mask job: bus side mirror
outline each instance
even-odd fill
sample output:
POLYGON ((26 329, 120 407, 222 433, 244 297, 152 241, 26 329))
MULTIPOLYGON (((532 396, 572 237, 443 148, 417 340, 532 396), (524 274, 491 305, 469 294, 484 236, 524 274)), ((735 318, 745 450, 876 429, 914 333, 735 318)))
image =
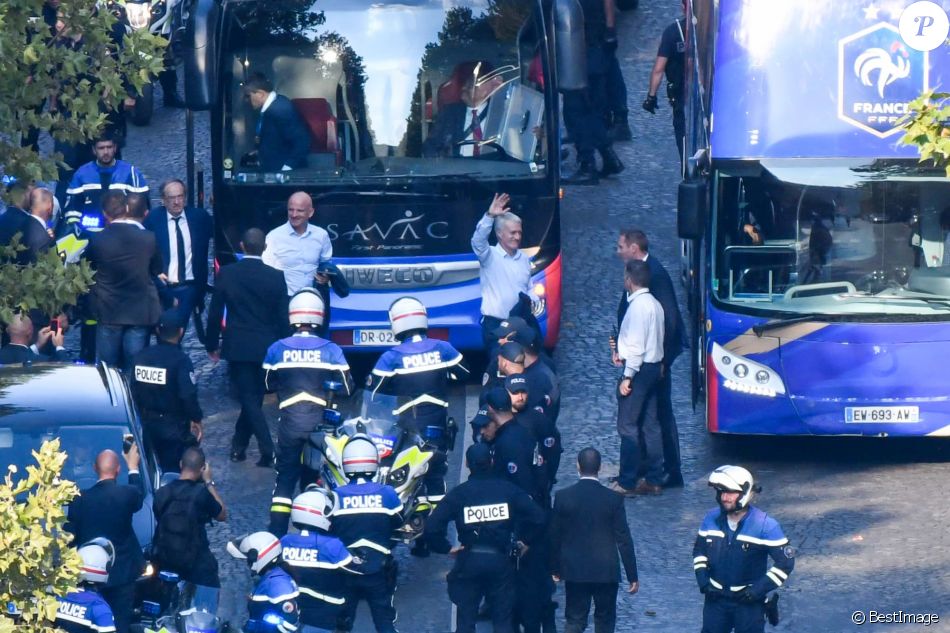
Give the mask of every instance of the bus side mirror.
POLYGON ((554 15, 555 60, 558 89, 564 91, 584 90, 587 86, 587 66, 583 11, 577 0, 555 0, 554 15))
POLYGON ((678 186, 678 204, 677 225, 679 238, 693 240, 702 239, 704 232, 704 225, 707 214, 707 183, 703 180, 684 180, 678 186))
POLYGON ((217 74, 217 40, 221 6, 219 0, 192 0, 183 3, 181 19, 184 26, 184 32, 182 40, 182 50, 184 74, 184 99, 186 107, 191 110, 209 110, 216 102, 217 74))

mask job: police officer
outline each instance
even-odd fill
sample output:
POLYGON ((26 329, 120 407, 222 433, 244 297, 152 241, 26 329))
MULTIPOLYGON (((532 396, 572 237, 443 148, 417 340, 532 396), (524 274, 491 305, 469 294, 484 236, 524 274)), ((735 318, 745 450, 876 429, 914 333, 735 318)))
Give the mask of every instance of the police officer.
POLYGON ((554 485, 562 451, 561 436, 553 419, 541 409, 529 406, 529 386, 525 374, 514 374, 505 378, 505 389, 509 393, 516 422, 531 430, 537 443, 538 456, 536 470, 545 493, 545 500, 549 500, 551 490, 554 485))
POLYGON ((527 492, 538 504, 544 504, 545 498, 544 489, 535 467, 538 463, 537 444, 533 431, 516 420, 513 411, 511 398, 504 386, 490 388, 484 395, 489 419, 488 423, 482 430, 482 439, 491 443, 493 458, 493 469, 496 475, 517 485, 527 492))
MULTIPOLYGON (((400 404, 393 413, 399 417, 401 423, 418 434, 439 451, 430 463, 425 480, 425 495, 419 499, 436 505, 445 494, 445 474, 447 470, 445 452, 454 446, 454 429, 448 429, 448 393, 450 380, 463 380, 469 372, 462 364, 462 354, 448 342, 427 337, 428 322, 426 309, 420 301, 409 296, 397 299, 390 307, 389 314, 392 331, 399 344, 383 354, 372 371, 368 384, 372 390, 397 396, 400 404)), ((424 544, 418 540, 411 553, 420 556, 426 555, 424 544)))
POLYGON ((351 393, 353 385, 348 364, 339 346, 316 335, 315 331, 324 325, 325 306, 321 295, 313 289, 305 288, 296 293, 289 302, 289 320, 295 331, 293 335, 275 342, 268 349, 263 363, 267 388, 277 392, 279 413, 276 481, 271 504, 269 532, 279 536, 286 534, 291 506, 291 498, 299 482, 302 488, 316 479, 316 472, 304 472, 301 461, 302 452, 310 435, 324 420, 324 411, 327 404, 324 382, 330 380, 339 381, 347 396, 351 393))
POLYGON ((296 580, 299 592, 298 603, 300 610, 301 633, 333 633, 343 612, 346 600, 344 588, 347 574, 355 573, 351 566, 353 558, 340 540, 329 534, 331 523, 330 516, 333 509, 332 496, 323 490, 313 486, 293 499, 290 520, 301 533, 284 535, 281 539, 281 559, 296 580))
MULTIPOLYGON (((709 478, 709 485, 715 489, 719 507, 707 513, 698 532, 694 547, 694 568, 700 591, 706 595, 703 613, 703 633, 762 633, 765 623, 767 594, 785 583, 794 566, 794 551, 777 521, 760 509, 750 505, 754 493, 760 491, 749 471, 742 467, 727 465, 715 469, 709 478), (767 568, 770 556, 774 564, 767 568)), ((776 610, 773 623, 778 623, 776 610)))
POLYGON ((531 545, 544 526, 544 514, 523 490, 493 474, 491 451, 487 445, 479 443, 471 445, 465 455, 470 474, 469 479, 449 492, 427 521, 424 536, 433 551, 455 555, 455 563, 448 577, 448 595, 457 608, 456 633, 475 633, 479 603, 485 597, 490 609, 494 633, 509 633, 513 631, 512 616, 515 599, 514 585, 515 565, 513 559, 531 545), (448 522, 455 522, 459 544, 453 548, 445 536, 448 522))
POLYGON ((397 568, 391 551, 393 534, 402 524, 401 512, 404 506, 394 488, 374 481, 379 465, 378 448, 368 436, 359 434, 348 440, 342 451, 342 469, 350 483, 336 489, 332 531, 361 562, 357 567, 361 575, 348 577, 346 603, 339 630, 348 631, 352 629, 358 603, 362 599, 367 601, 377 633, 395 633, 396 612, 393 601, 396 584, 397 568))
POLYGON ((245 561, 252 573, 260 578, 248 598, 248 620, 243 629, 249 633, 295 633, 298 628, 299 613, 297 605, 298 588, 294 580, 280 565, 282 548, 278 538, 267 532, 256 532, 230 541, 227 546, 228 553, 235 558, 245 561))
MULTIPOLYGON (((665 74, 667 82, 667 95, 673 114, 673 128, 681 163, 684 157, 685 125, 685 95, 684 84, 685 80, 686 20, 685 15, 667 26, 662 35, 656 59, 650 77, 648 95, 642 105, 643 109, 655 115, 657 107, 657 92, 665 74)), ((682 4, 685 13, 686 5, 685 0, 682 4)))
POLYGON ((513 341, 507 341, 498 347, 498 353, 493 364, 489 365, 483 378, 483 393, 492 388, 504 386, 504 378, 511 374, 523 374, 525 367, 525 353, 522 345, 513 341))
POLYGON ((184 332, 181 316, 176 310, 168 310, 161 315, 156 331, 158 344, 144 348, 133 359, 134 370, 132 388, 134 397, 139 406, 145 432, 155 448, 160 466, 164 472, 178 472, 181 455, 185 449, 198 443, 202 436, 202 422, 203 414, 198 401, 194 370, 191 360, 179 345, 184 332))
POLYGON ((56 616, 56 627, 70 633, 114 633, 116 629, 112 610, 97 589, 108 581, 110 570, 114 561, 114 550, 111 542, 104 538, 97 538, 79 547, 78 551, 82 564, 78 590, 67 593, 65 596, 57 598, 58 604, 56 616))

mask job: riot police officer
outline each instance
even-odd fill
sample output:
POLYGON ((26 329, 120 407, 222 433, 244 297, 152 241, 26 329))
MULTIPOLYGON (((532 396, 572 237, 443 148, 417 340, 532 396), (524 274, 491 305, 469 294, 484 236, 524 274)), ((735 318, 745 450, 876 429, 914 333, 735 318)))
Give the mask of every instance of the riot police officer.
POLYGON ((296 293, 289 302, 289 319, 295 333, 272 344, 266 354, 263 365, 266 372, 265 379, 268 389, 277 391, 279 415, 278 425, 277 472, 271 507, 269 532, 282 537, 287 531, 292 496, 299 481, 302 488, 317 477, 315 472, 304 472, 301 462, 302 452, 310 435, 323 421, 327 403, 324 383, 329 380, 339 381, 346 395, 351 393, 353 384, 348 364, 339 346, 316 335, 315 331, 323 326, 325 311, 323 299, 317 291, 307 288, 296 293))
POLYGON ((110 541, 104 538, 97 538, 79 547, 78 551, 82 564, 78 589, 58 598, 56 621, 57 627, 69 633, 115 633, 116 629, 112 610, 100 593, 98 588, 108 582, 110 570, 114 562, 114 549, 110 541))
POLYGON ((282 547, 278 538, 267 532, 256 532, 230 541, 227 546, 228 553, 235 558, 245 560, 252 573, 260 578, 248 598, 248 620, 243 630, 256 633, 296 633, 299 616, 297 604, 298 587, 290 575, 280 566, 282 547))
POLYGON ((694 547, 694 569, 700 590, 705 596, 702 633, 762 633, 768 608, 771 623, 777 623, 776 596, 766 601, 767 594, 785 583, 794 566, 794 551, 777 521, 760 509, 750 504, 754 494, 760 491, 749 471, 742 467, 727 465, 715 469, 709 478, 709 485, 715 489, 719 507, 707 513, 698 532, 694 547), (770 556, 773 564, 767 567, 770 556))
POLYGON ((457 608, 456 633, 474 633, 479 604, 484 597, 488 601, 494 633, 509 633, 513 632, 512 615, 515 600, 514 583, 515 566, 514 559, 533 543, 536 536, 544 529, 544 514, 523 490, 493 474, 491 451, 487 445, 479 443, 471 445, 465 455, 471 478, 449 492, 427 521, 424 535, 433 551, 455 555, 455 563, 448 577, 448 595, 457 608), (448 522, 455 522, 459 544, 453 548, 445 536, 448 522))
POLYGON ((338 629, 342 631, 351 631, 359 601, 366 599, 377 633, 395 633, 396 612, 393 601, 396 584, 396 564, 391 551, 394 531, 402 526, 401 513, 403 505, 395 489, 391 486, 374 481, 379 465, 378 448, 368 436, 360 434, 348 440, 342 451, 342 469, 350 483, 336 489, 332 531, 361 562, 357 567, 361 575, 348 577, 346 602, 344 614, 338 629))
POLYGON ((290 520, 301 533, 284 535, 281 539, 281 559, 296 580, 299 592, 300 621, 303 633, 329 633, 335 629, 342 614, 346 600, 344 589, 347 575, 355 572, 351 567, 353 558, 343 543, 337 538, 329 534, 333 505, 331 495, 322 489, 312 486, 293 499, 290 520))
POLYGON ((179 346, 184 330, 181 315, 174 310, 168 310, 161 315, 156 331, 158 344, 144 348, 133 359, 133 377, 132 388, 134 397, 139 406, 145 432, 155 448, 160 466, 164 472, 178 472, 181 455, 185 449, 198 443, 201 439, 203 414, 198 401, 193 365, 189 357, 179 346))
MULTIPOLYGON (((393 302, 388 312, 393 333, 399 344, 383 354, 372 371, 369 384, 372 390, 397 396, 400 404, 393 413, 399 416, 401 424, 418 434, 438 451, 430 465, 425 480, 425 495, 419 499, 436 505, 445 494, 445 474, 447 470, 445 452, 454 446, 455 430, 448 427, 448 392, 450 380, 463 380, 469 372, 462 364, 462 355, 449 342, 427 338, 428 321, 426 309, 420 301, 411 297, 403 297, 393 302)), ((418 542, 412 553, 424 556, 426 552, 423 543, 418 542)))

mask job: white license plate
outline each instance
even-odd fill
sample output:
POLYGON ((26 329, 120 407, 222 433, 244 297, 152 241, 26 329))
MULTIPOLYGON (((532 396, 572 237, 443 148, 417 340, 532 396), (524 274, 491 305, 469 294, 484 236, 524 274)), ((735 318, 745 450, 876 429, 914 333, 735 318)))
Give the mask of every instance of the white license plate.
POLYGON ((876 407, 845 407, 845 423, 914 423, 919 422, 919 406, 878 406, 876 407))
POLYGON ((396 341, 391 330, 361 329, 357 329, 353 331, 353 345, 358 346, 377 346, 386 345, 391 346, 396 344, 396 341))

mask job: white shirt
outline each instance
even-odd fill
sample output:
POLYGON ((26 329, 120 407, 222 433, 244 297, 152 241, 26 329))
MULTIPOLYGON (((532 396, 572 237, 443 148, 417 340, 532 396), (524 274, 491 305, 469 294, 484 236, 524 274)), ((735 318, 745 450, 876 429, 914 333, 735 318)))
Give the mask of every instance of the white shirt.
POLYGON ((486 213, 478 222, 471 241, 472 247, 480 263, 480 279, 482 295, 481 314, 505 320, 518 301, 520 292, 528 294, 534 301, 538 300, 530 290, 531 266, 530 258, 519 250, 512 257, 499 245, 489 245, 488 239, 493 227, 494 219, 486 213))
MULTIPOLYGON (((467 107, 464 127, 463 130, 470 130, 465 141, 474 141, 473 124, 475 119, 480 118, 488 104, 488 99, 475 107, 467 107), (475 113, 473 116, 473 109, 475 113)), ((472 157, 475 145, 473 144, 462 144, 459 149, 460 156, 465 157, 472 157)), ((482 146, 479 153, 485 153, 489 148, 482 146)), ((482 127, 482 140, 485 139, 484 127, 482 127)))
POLYGON ((664 316, 662 307, 645 287, 627 295, 628 307, 622 322, 617 343, 617 353, 625 363, 623 375, 632 378, 644 363, 660 363, 663 358, 664 316))
POLYGON ((118 219, 111 222, 114 224, 130 224, 136 226, 141 229, 145 231, 145 227, 141 223, 136 220, 128 219, 124 218, 122 219, 118 219))
POLYGON ((329 235, 323 228, 308 223, 304 234, 298 234, 288 222, 269 232, 266 237, 266 248, 262 257, 264 263, 283 271, 289 295, 293 295, 302 288, 312 287, 315 273, 320 263, 329 261, 332 257, 332 245, 329 235))
POLYGON ((185 281, 193 281, 194 279, 192 260, 192 248, 190 234, 186 216, 184 210, 179 216, 178 226, 180 226, 183 236, 185 255, 185 274, 183 280, 178 269, 178 251, 175 216, 168 212, 169 256, 168 278, 170 283, 181 283, 185 281))

